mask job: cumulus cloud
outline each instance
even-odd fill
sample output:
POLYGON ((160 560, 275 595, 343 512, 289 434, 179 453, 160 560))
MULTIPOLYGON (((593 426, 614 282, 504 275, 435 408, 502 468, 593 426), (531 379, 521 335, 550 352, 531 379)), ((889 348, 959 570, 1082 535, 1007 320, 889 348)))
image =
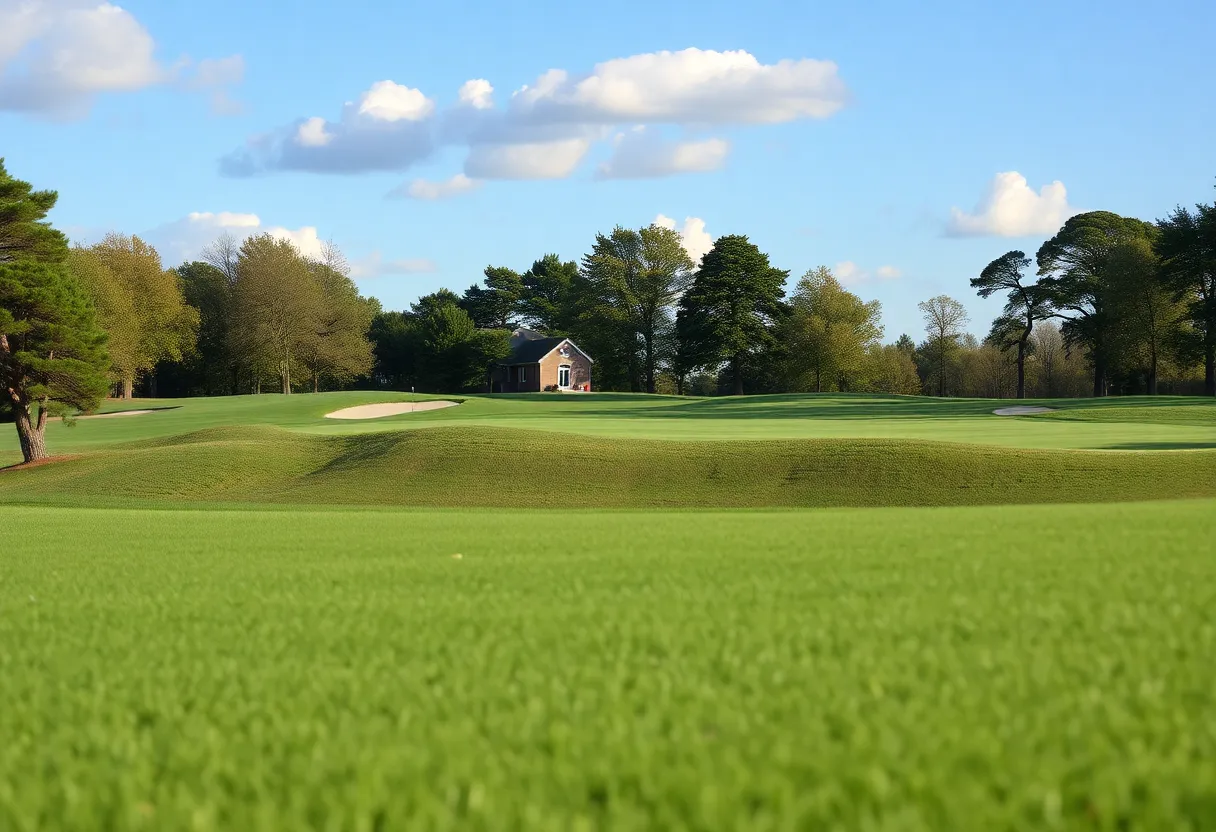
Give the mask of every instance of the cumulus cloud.
POLYGON ((714 171, 724 167, 730 144, 724 140, 713 138, 697 141, 667 141, 653 129, 640 127, 616 136, 612 158, 600 165, 596 178, 652 178, 681 173, 714 171))
POLYGON ((511 98, 510 109, 529 118, 571 123, 765 124, 787 122, 802 118, 826 118, 837 112, 846 103, 847 91, 833 62, 809 59, 785 60, 766 66, 746 51, 719 51, 690 49, 643 54, 601 62, 588 74, 574 77, 564 70, 550 70, 539 77, 534 85, 521 88, 511 98))
MULTIPOLYGON (((436 146, 468 147, 464 173, 471 178, 562 178, 575 172, 593 143, 609 138, 619 124, 696 128, 708 125, 757 125, 830 117, 846 104, 847 91, 832 61, 803 59, 764 64, 747 52, 691 49, 636 55, 602 62, 583 75, 553 68, 514 92, 501 107, 494 104, 494 86, 486 79, 470 79, 459 88, 454 104, 442 111, 420 91, 387 80, 376 83, 357 104, 348 103, 337 123, 309 117, 249 140, 246 146, 221 160, 221 172, 241 177, 270 170, 302 170, 333 173, 404 169, 429 156, 436 146)), ((613 160, 599 173, 603 177, 655 176, 721 168, 729 148, 723 139, 665 142, 657 134, 644 130, 640 136, 627 135, 619 141, 613 160)))
POLYGON ((422 200, 438 200, 450 198, 476 189, 482 185, 480 181, 473 179, 462 173, 443 181, 435 182, 422 179, 417 179, 402 185, 390 192, 389 196, 398 196, 422 200))
POLYGON ((432 260, 421 258, 389 260, 384 258, 378 250, 366 257, 351 263, 351 277, 356 280, 396 275, 404 275, 426 273, 432 273, 437 271, 437 266, 432 260))
POLYGON ((245 146, 221 159, 221 172, 228 176, 245 177, 276 170, 293 170, 320 173, 352 173, 376 170, 401 170, 430 155, 434 148, 430 119, 435 109, 434 102, 419 91, 390 81, 381 81, 374 84, 354 102, 346 101, 339 119, 332 122, 317 116, 305 118, 278 130, 252 137, 245 146))
POLYGON ((277 239, 290 240, 304 256, 317 257, 321 255, 324 243, 316 227, 306 226, 296 229, 264 224, 258 214, 230 212, 193 212, 185 217, 147 232, 146 238, 157 247, 166 263, 175 264, 197 259, 201 251, 223 233, 229 233, 239 241, 260 233, 268 233, 277 239))
POLYGON ((187 60, 168 66, 156 59, 154 38, 129 11, 103 0, 0 0, 0 110, 21 111, 64 119, 86 116, 96 95, 112 92, 128 92, 180 80, 189 88, 213 92, 213 110, 217 100, 229 102, 221 88, 239 82, 244 69, 239 57, 205 60, 192 67, 187 60))
POLYGON ((843 261, 838 263, 833 267, 832 272, 841 285, 846 287, 862 285, 876 278, 880 280, 893 280, 898 278, 903 274, 897 267, 889 265, 882 265, 871 271, 863 268, 852 261, 843 261))
POLYGON ((677 227, 676 220, 659 213, 652 224, 676 231, 680 236, 683 246, 695 265, 699 265, 705 254, 709 252, 713 244, 713 238, 706 230, 706 224, 703 219, 695 217, 686 217, 682 227, 677 227))
POLYGON ((473 145, 465 164, 465 175, 479 179, 556 179, 568 177, 584 158, 590 148, 590 140, 576 138, 552 142, 521 144, 473 145))
POLYGON ((485 79, 472 79, 463 84, 458 93, 459 101, 463 104, 481 110, 493 107, 493 86, 485 79))
POLYGON ((1079 212, 1068 205, 1065 185, 1058 180, 1041 187, 1037 193, 1030 187, 1025 177, 1015 171, 997 173, 990 184, 986 193, 973 212, 968 213, 954 207, 945 232, 950 236, 985 236, 1016 237, 1054 234, 1067 219, 1079 212))

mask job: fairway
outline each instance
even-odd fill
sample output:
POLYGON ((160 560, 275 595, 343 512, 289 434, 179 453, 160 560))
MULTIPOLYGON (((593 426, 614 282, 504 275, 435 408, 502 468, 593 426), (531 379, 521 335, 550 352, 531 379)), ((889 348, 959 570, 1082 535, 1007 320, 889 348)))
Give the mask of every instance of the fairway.
POLYGON ((326 419, 343 408, 434 398, 354 392, 110 403, 104 409, 151 412, 50 427, 53 462, 0 470, 0 524, 22 547, 5 551, 0 592, 0 829, 458 828, 463 829, 1208 829, 1216 815, 1216 633, 1209 614, 1216 604, 1216 405, 1197 399, 1050 401, 1051 413, 996 417, 997 401, 860 396, 787 396, 708 400, 620 395, 463 397, 456 406, 363 420, 326 419))
POLYGON ((1204 829, 1216 810, 1216 718, 1212 669, 1216 565, 1206 544, 1216 535, 1216 501, 1132 506, 1039 508, 1032 517, 1015 508, 746 513, 175 512, 4 508, 5 529, 39 543, 6 560, 0 615, 0 828, 175 828, 570 828, 1204 829))

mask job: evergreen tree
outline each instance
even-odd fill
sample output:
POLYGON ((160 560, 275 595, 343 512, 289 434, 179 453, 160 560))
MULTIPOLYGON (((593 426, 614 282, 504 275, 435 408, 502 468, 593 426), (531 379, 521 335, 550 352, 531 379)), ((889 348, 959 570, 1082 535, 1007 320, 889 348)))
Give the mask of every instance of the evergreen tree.
POLYGON ((784 292, 783 285, 789 273, 772 267, 767 256, 741 234, 720 237, 703 259, 690 288, 680 299, 676 334, 684 342, 680 350, 699 366, 728 362, 732 380, 731 389, 735 395, 743 395, 744 365, 750 355, 757 354, 774 341, 770 326, 781 311, 780 307, 784 292))

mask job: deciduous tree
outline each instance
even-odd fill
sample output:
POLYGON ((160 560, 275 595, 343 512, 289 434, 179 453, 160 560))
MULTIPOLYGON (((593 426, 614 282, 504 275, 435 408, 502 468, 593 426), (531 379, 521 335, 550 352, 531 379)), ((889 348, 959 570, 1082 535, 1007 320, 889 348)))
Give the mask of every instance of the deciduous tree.
POLYGON ((284 395, 291 393, 293 364, 299 363, 301 350, 315 336, 322 316, 323 296, 304 259, 290 241, 276 239, 268 233, 249 237, 241 246, 236 282, 233 288, 233 313, 230 331, 230 343, 234 351, 243 358, 254 379, 254 389, 258 390, 262 373, 272 369, 277 371, 284 395))
POLYGON ((825 379, 842 392, 848 388, 850 382, 864 372, 869 351, 878 346, 883 332, 881 324, 881 306, 878 300, 867 302, 843 288, 827 267, 821 266, 803 276, 791 297, 786 351, 794 389, 810 389, 822 393, 825 379))
POLYGON ((80 268, 76 275, 92 294, 99 311, 99 322, 105 331, 114 333, 115 349, 111 352, 112 372, 121 385, 123 398, 131 398, 136 380, 163 360, 179 361, 194 347, 199 321, 198 311, 186 303, 178 276, 174 271, 163 269, 157 250, 138 237, 111 233, 84 253, 73 257, 71 263, 80 268))
POLYGON ((1067 220, 1061 230, 1038 249, 1037 260, 1041 291, 1063 322, 1061 329, 1068 344, 1081 345, 1086 351, 1093 368, 1093 396, 1106 396, 1111 371, 1117 359, 1118 321, 1111 304, 1112 287, 1110 269, 1111 252, 1117 246, 1138 238, 1151 238, 1152 226, 1142 221, 1103 211, 1077 214, 1067 220))
POLYGON ((965 309, 960 302, 945 295, 940 295, 918 304, 925 323, 927 337, 926 346, 932 362, 933 372, 937 382, 937 396, 945 396, 948 358, 958 349, 959 340, 963 333, 963 328, 969 319, 965 309))
POLYGON ((656 392, 656 376, 661 354, 670 342, 674 323, 673 305, 691 284, 693 264, 676 231, 653 225, 636 231, 618 226, 609 234, 597 234, 592 251, 583 258, 582 272, 590 293, 603 305, 616 312, 614 317, 622 323, 625 335, 640 344, 643 389, 650 394, 656 392))

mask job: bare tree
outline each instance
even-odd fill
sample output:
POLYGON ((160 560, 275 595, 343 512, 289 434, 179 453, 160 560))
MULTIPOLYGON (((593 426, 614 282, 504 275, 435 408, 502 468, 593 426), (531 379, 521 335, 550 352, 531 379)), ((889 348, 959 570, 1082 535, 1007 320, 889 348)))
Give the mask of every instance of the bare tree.
POLYGON ((958 346, 958 341, 969 318, 965 309, 961 303, 947 295, 940 295, 918 304, 920 310, 925 321, 929 347, 933 355, 938 377, 938 396, 945 396, 946 363, 949 356, 958 346))
POLYGON ((202 261, 207 263, 224 273, 230 287, 236 284, 238 276, 238 267, 241 251, 241 246, 237 239, 229 232, 225 231, 214 241, 203 249, 200 254, 202 261))

